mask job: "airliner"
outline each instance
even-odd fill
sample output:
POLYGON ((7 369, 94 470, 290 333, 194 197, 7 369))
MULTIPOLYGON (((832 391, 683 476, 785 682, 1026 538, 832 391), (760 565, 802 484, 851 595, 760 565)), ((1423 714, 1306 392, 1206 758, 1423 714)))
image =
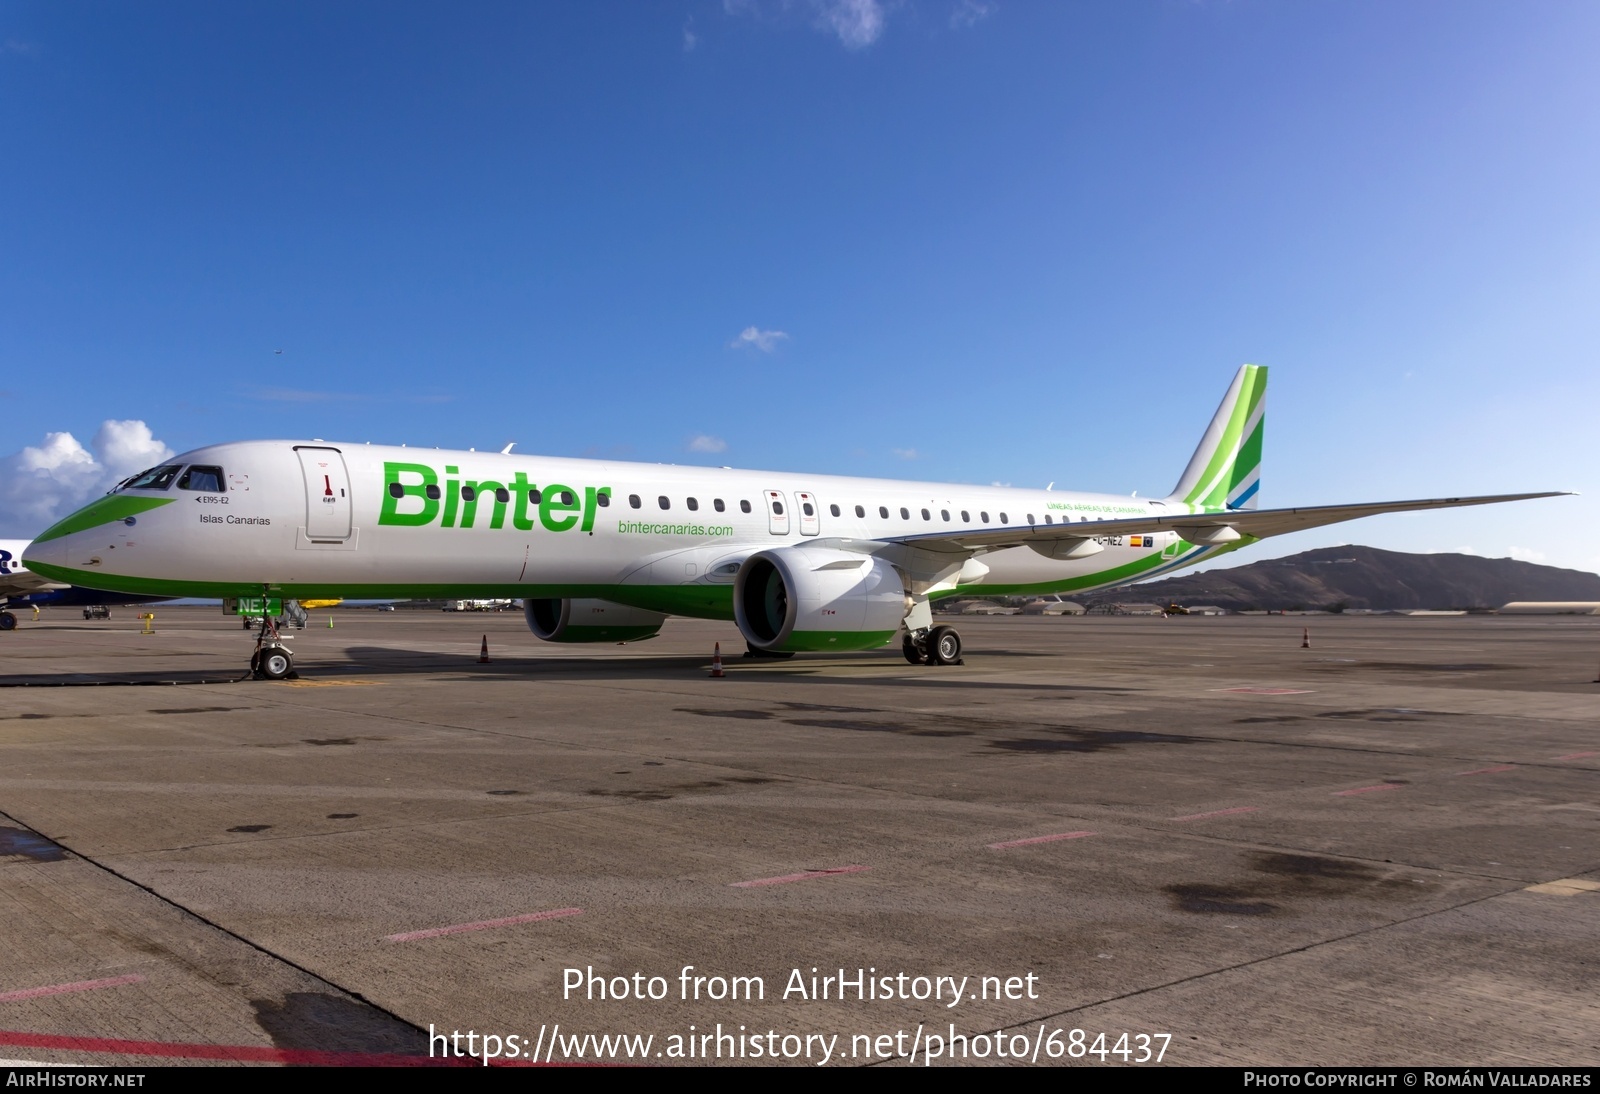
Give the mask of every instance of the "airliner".
MULTIPOLYGON (((247 441, 197 449, 149 470, 46 530, 25 553, 30 568, 59 581, 143 594, 186 597, 521 598, 532 633, 553 642, 630 642, 654 637, 670 615, 733 621, 755 655, 876 649, 900 640, 907 661, 931 666, 961 663, 962 643, 954 628, 934 625, 930 604, 946 596, 1075 593, 1153 578, 1272 536, 1376 514, 1557 496, 1556 492, 1280 509, 1258 508, 1267 369, 1248 364, 1239 370, 1174 490, 1160 498, 582 460, 306 441, 247 441)), ((252 662, 264 676, 288 675, 293 658, 277 650, 252 662)))
POLYGON ((11 609, 51 606, 98 606, 166 600, 164 596, 130 595, 70 586, 30 571, 22 559, 29 543, 22 540, 0 540, 0 632, 17 629, 18 619, 11 609))

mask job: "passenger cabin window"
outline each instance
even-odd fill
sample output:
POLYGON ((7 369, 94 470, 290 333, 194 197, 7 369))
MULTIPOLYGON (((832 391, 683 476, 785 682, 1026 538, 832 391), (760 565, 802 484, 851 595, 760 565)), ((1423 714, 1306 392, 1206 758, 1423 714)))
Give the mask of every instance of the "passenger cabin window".
MULTIPOLYGON (((504 487, 497 487, 494 492, 497 502, 504 504, 509 503, 510 499, 510 490, 504 487)), ((607 504, 607 495, 601 494, 601 504, 607 504)))
POLYGON ((658 503, 661 510, 670 510, 670 499, 666 496, 658 496, 658 503))
POLYGON ((928 509, 925 508, 920 510, 922 518, 925 522, 931 520, 931 516, 928 509))
POLYGON ((970 523, 970 516, 968 511, 963 510, 961 513, 961 519, 963 523, 970 523))
POLYGON ((1007 514, 1004 511, 999 514, 999 519, 1001 524, 1004 525, 1009 523, 1007 514))
POLYGON ((805 516, 815 516, 814 506, 809 502, 804 502, 802 505, 803 511, 805 516))
POLYGON ((713 506, 715 510, 720 513, 725 511, 725 504, 723 499, 718 498, 714 499, 713 506))
POLYGON ((608 490, 601 490, 597 492, 596 499, 599 507, 609 507, 610 501, 610 495, 608 490))
POLYGON ((863 506, 857 505, 855 508, 855 515, 859 518, 865 518, 865 510, 863 506))
POLYGON ((910 520, 910 513, 908 509, 904 507, 900 507, 900 515, 903 520, 910 520))
POLYGON ((425 495, 431 500, 439 500, 442 495, 440 487, 434 484, 430 484, 425 487, 425 495))
POLYGON ((747 500, 740 500, 740 506, 741 512, 748 514, 752 511, 751 503, 747 500))
POLYGON ((558 500, 560 504, 569 506, 575 504, 575 495, 569 491, 562 491, 558 496, 558 500))
POLYGON ((529 496, 531 503, 537 504, 542 501, 542 492, 536 488, 530 491, 529 496))
POLYGON ((980 513, 981 523, 988 524, 990 519, 987 510, 980 513))
POLYGON ((1027 523, 1031 525, 1035 523, 1035 516, 1030 512, 1027 516, 1027 523))
POLYGON ((1053 524, 1053 516, 1050 514, 1045 514, 1045 524, 1053 524))
POLYGON ((699 507, 698 500, 690 496, 686 501, 687 508, 691 511, 697 511, 699 507))
POLYGON ((888 508, 884 506, 879 506, 880 519, 889 519, 889 512, 888 508))
POLYGON ((463 501, 470 502, 476 500, 476 489, 471 485, 466 485, 461 488, 461 497, 463 501))
POLYGON ((197 491, 220 492, 224 490, 222 482, 223 476, 221 467, 193 465, 179 479, 177 486, 181 489, 197 491))
POLYGON ((388 488, 391 497, 398 499, 405 497, 405 490, 401 483, 397 482, 390 482, 388 488))
POLYGON ((836 504, 830 504, 830 512, 833 517, 837 517, 841 516, 841 512, 840 507, 836 504))
POLYGON ((950 514, 948 510, 940 510, 942 521, 949 522, 950 520, 950 514))
POLYGON ((123 489, 167 490, 182 468, 182 465, 164 465, 145 471, 128 482, 123 489))
POLYGON ((637 509, 641 508, 642 503, 639 495, 635 494, 630 494, 629 499, 631 508, 637 509))
POLYGON ((772 504, 772 510, 774 514, 779 516, 783 515, 784 511, 783 503, 780 501, 774 501, 772 504))

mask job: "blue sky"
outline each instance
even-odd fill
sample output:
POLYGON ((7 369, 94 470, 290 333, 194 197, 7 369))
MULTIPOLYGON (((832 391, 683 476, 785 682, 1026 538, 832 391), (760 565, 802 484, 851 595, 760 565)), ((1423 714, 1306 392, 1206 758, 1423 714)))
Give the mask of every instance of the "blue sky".
POLYGON ((1600 571, 1594 426, 1600 338, 1600 7, 1590 3, 1022 3, 1011 0, 740 0, 646 4, 166 3, 78 5, 5 0, 0 28, 0 534, 26 536, 129 465, 218 440, 294 436, 628 459, 1157 494, 1170 489, 1234 370, 1245 361, 1271 366, 1263 506, 1553 489, 1587 495, 1502 508, 1381 518, 1273 541, 1233 557, 1242 562, 1344 541, 1410 551, 1464 549, 1600 571))

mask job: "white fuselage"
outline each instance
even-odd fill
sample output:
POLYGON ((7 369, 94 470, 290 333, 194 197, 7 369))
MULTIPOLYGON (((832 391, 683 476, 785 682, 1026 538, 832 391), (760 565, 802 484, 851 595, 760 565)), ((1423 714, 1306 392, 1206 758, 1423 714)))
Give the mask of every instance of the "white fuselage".
POLYGON ((758 549, 844 541, 861 544, 932 533, 1069 524, 1092 545, 1089 557, 1057 559, 1025 546, 983 552, 930 591, 934 597, 960 591, 1004 593, 1070 591, 1126 582, 1197 561, 1209 549, 1184 542, 1174 533, 1093 538, 1094 522, 1171 511, 1170 503, 1079 493, 314 442, 258 441, 201 448, 168 461, 177 472, 158 488, 128 488, 102 501, 112 519, 57 535, 29 552, 34 564, 93 574, 100 587, 174 595, 237 596, 269 590, 295 596, 421 596, 600 597, 675 614, 729 617, 728 594, 739 561, 758 549))

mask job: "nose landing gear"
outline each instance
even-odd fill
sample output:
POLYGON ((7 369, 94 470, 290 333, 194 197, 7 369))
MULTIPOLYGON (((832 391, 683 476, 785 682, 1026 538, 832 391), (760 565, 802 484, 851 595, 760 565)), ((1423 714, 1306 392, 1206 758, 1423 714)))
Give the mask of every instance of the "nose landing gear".
POLYGON ((271 618, 263 615, 255 649, 250 659, 250 671, 258 679, 278 680, 298 678, 298 674, 294 671, 292 651, 285 645, 271 618))

